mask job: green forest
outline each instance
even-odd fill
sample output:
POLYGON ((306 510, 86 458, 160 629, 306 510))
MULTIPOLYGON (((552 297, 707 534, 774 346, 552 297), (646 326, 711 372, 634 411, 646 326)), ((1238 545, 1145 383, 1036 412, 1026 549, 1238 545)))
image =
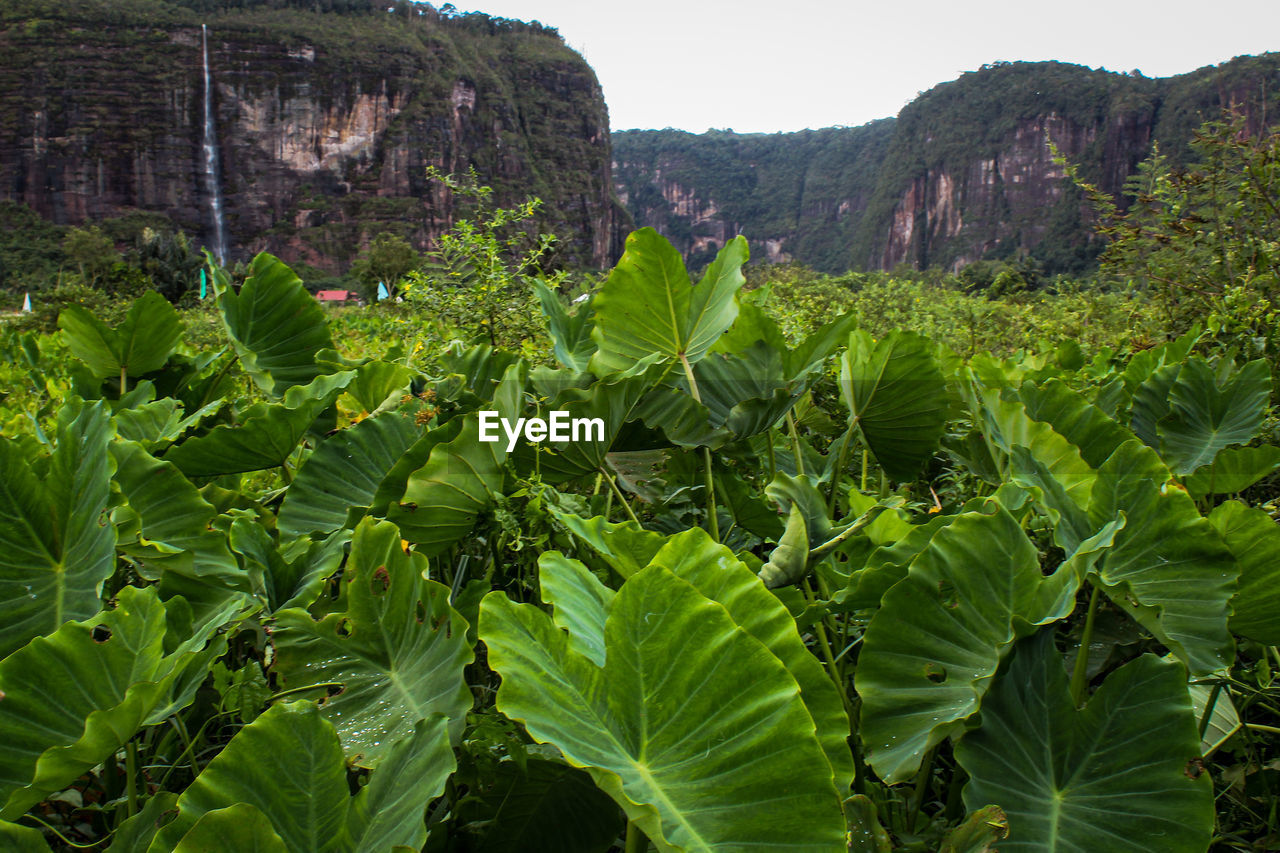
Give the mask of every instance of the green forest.
POLYGON ((615 179, 635 222, 662 230, 696 265, 706 264, 714 254, 704 241, 723 232, 779 241, 793 259, 830 275, 853 270, 891 269, 901 263, 916 269, 956 269, 975 262, 1029 258, 1050 275, 1076 276, 1093 271, 1101 248, 1078 193, 1049 170, 1046 137, 1078 164, 1083 176, 1123 201, 1123 181, 1156 145, 1174 164, 1187 165, 1196 128, 1228 107, 1248 116, 1249 132, 1259 132, 1280 105, 1280 53, 1243 57, 1175 77, 1153 78, 1056 62, 995 62, 922 93, 894 117, 859 126, 769 134, 712 130, 700 135, 678 130, 626 130, 614 133, 615 179), (887 262, 888 236, 913 189, 927 194, 945 180, 958 227, 952 232, 930 220, 929 205, 916 197, 914 237, 906 251, 887 262), (664 194, 690 196, 707 214, 679 210, 664 194), (1022 175, 1000 167, 1003 161, 1041 164, 1022 175))

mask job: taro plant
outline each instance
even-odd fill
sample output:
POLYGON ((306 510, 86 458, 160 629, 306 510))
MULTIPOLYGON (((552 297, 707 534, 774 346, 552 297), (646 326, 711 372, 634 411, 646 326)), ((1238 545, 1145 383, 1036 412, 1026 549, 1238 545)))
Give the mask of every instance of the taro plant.
MULTIPOLYGON (((674 249, 653 230, 638 230, 600 290, 575 307, 537 286, 557 365, 535 365, 486 343, 352 357, 337 350, 324 313, 285 264, 261 254, 240 286, 213 271, 226 348, 191 352, 173 308, 144 296, 115 327, 79 310, 63 315, 69 385, 52 427, 0 440, 0 839, 7 850, 550 851, 1188 851, 1243 849, 1277 830, 1273 775, 1280 716, 1277 600, 1280 535, 1268 497, 1280 451, 1265 441, 1271 379, 1265 363, 1198 354, 1196 333, 1141 351, 961 358, 919 333, 868 334, 850 314, 788 339, 760 295, 743 292, 746 241, 732 240, 695 284, 674 249), (480 441, 480 411, 515 420, 561 411, 603 424, 587 441, 480 441)), ((31 371, 47 358, 25 348, 31 371)))

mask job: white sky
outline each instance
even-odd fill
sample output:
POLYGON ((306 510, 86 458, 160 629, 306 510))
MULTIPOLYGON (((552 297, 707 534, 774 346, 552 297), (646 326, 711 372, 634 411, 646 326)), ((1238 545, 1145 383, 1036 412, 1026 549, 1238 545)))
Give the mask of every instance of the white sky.
POLYGON ((990 62, 1053 59, 1123 72, 1138 69, 1150 77, 1179 74, 1241 55, 1280 49, 1280 0, 1066 0, 1056 3, 1027 0, 851 0, 845 3, 816 0, 625 0, 461 0, 456 8, 551 25, 591 63, 601 81, 614 129, 674 127, 699 132, 712 128, 765 132, 859 124, 895 114, 919 93, 990 62))

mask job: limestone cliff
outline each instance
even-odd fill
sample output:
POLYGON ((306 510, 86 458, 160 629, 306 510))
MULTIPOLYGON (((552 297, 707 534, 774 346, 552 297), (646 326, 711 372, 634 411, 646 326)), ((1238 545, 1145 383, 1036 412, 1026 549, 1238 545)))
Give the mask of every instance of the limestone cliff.
POLYGON ((207 241, 212 227, 209 194, 203 179, 203 91, 201 24, 207 24, 209 63, 225 219, 233 259, 263 249, 324 269, 341 268, 378 231, 399 232, 424 247, 454 220, 453 201, 424 177, 429 164, 451 173, 475 168, 482 183, 495 187, 500 203, 537 195, 545 204, 541 226, 565 238, 560 254, 564 261, 606 266, 616 250, 621 212, 613 196, 607 111, 593 71, 551 29, 477 15, 444 17, 429 6, 350 1, 342 13, 313 11, 322 4, 227 3, 153 0, 64 2, 17 0, 0 17, 0 198, 24 202, 55 222, 70 224, 137 211, 158 212, 207 241))
POLYGON ((889 269, 900 264, 954 268, 979 258, 1033 254, 1049 272, 1076 272, 1088 265, 1096 253, 1086 205, 1052 159, 1049 140, 1082 169, 1084 176, 1119 197, 1125 180, 1158 140, 1163 150, 1179 157, 1197 125, 1231 105, 1245 111, 1255 131, 1263 123, 1269 101, 1272 119, 1279 116, 1280 54, 1265 54, 1161 80, 1058 63, 998 63, 936 87, 906 106, 898 117, 860 127, 768 135, 743 135, 724 132, 630 131, 614 134, 615 181, 637 224, 659 227, 695 261, 706 258, 702 250, 742 232, 752 242, 757 259, 801 261, 822 270, 889 269))

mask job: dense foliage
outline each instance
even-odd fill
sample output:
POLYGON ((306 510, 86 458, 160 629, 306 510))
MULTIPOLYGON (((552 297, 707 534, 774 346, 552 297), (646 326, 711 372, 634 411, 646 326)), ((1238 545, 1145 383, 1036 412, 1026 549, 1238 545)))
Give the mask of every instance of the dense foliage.
POLYGON ((1280 128, 1261 134, 1249 134, 1245 117, 1234 114, 1199 128, 1190 144, 1191 162, 1174 167, 1158 148, 1126 185, 1133 204, 1121 211, 1105 193, 1080 180, 1101 218, 1099 230, 1109 239, 1101 267, 1106 276, 1143 289, 1153 295, 1168 327, 1184 327, 1201 317, 1211 329, 1259 354, 1278 351, 1276 302, 1280 285, 1280 128))
POLYGON ((419 313, 329 316, 283 263, 261 254, 239 279, 215 269, 213 313, 181 315, 156 293, 137 298, 116 323, 68 307, 56 336, 10 335, 5 345, 0 483, 0 837, 10 849, 209 850, 700 850, 1249 850, 1275 836, 1280 684, 1276 435, 1268 360, 1235 358, 1198 332, 1130 350, 1120 302, 1100 305, 1087 335, 1064 310, 1038 350, 995 357, 948 328, 962 309, 988 299, 916 281, 744 288, 745 240, 730 241, 695 284, 669 242, 642 229, 606 281, 575 306, 544 285, 535 290, 548 343, 521 356, 486 342, 447 345, 419 313), (530 419, 554 410, 602 420, 603 435, 579 442, 480 442, 481 410, 530 419), (930 312, 938 339, 892 327, 930 312), (915 301, 877 319, 870 309, 902 291, 915 301))

